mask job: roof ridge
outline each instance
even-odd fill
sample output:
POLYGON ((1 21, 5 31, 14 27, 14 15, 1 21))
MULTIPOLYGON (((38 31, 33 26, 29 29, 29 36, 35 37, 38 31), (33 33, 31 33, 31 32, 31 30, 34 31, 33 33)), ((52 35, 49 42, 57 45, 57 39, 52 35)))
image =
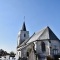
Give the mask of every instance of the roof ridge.
POLYGON ((50 39, 49 33, 50 35, 49 30, 51 28, 47 27, 48 31, 48 35, 50 39))
POLYGON ((34 33, 37 33, 41 32, 41 31, 46 29, 48 26, 46 26, 46 27, 42 29, 37 32, 34 33))

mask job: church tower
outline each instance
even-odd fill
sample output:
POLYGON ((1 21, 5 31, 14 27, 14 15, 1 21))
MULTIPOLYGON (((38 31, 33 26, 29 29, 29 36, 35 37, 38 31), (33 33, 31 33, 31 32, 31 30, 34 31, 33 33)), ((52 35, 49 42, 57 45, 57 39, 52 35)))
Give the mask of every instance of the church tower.
POLYGON ((18 43, 17 41, 18 46, 22 43, 27 39, 29 38, 29 31, 26 30, 26 26, 24 21, 23 23, 22 28, 19 32, 18 35, 18 43))

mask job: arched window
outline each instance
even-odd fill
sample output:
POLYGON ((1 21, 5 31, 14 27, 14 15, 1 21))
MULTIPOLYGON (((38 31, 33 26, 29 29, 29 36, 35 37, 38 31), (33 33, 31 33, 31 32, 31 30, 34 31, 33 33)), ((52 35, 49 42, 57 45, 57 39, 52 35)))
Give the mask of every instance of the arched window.
POLYGON ((41 42, 41 48, 44 53, 46 50, 45 43, 43 42, 41 42))
POLYGON ((55 45, 53 50, 53 54, 56 55, 58 54, 58 50, 56 45, 55 45))
POLYGON ((26 34, 24 34, 24 37, 26 37, 26 34))
POLYGON ((29 57, 29 52, 25 53, 27 54, 27 57, 29 57))

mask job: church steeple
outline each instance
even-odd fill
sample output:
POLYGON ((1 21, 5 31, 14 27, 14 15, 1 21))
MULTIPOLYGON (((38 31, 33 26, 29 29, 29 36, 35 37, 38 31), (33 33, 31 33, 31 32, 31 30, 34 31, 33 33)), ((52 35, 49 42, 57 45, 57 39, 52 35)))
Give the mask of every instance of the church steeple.
POLYGON ((26 30, 25 22, 23 22, 22 29, 19 31, 18 36, 18 46, 27 39, 29 38, 29 31, 26 30))
POLYGON ((23 23, 21 31, 22 29, 22 31, 26 31, 26 26, 24 21, 23 23))
MULTIPOLYGON (((25 22, 24 20, 22 27, 21 31, 20 29, 18 33, 17 44, 17 50, 20 49, 20 45, 26 40, 29 38, 29 31, 26 30, 25 22)), ((19 57, 20 56, 22 55, 21 52, 21 51, 17 51, 19 57)))

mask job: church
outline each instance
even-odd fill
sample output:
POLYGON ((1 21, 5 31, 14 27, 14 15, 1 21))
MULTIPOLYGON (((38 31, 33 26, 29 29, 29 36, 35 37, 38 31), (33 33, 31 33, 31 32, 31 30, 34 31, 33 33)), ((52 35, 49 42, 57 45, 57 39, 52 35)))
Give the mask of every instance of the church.
POLYGON ((33 35, 29 37, 29 31, 27 31, 26 26, 24 21, 23 24, 22 28, 19 32, 18 34, 17 45, 17 55, 22 58, 25 58, 22 60, 48 60, 47 57, 52 58, 53 59, 55 55, 58 56, 56 55, 60 55, 60 40, 59 39, 54 33, 49 26, 48 26, 43 29, 39 31, 34 33, 33 35))

